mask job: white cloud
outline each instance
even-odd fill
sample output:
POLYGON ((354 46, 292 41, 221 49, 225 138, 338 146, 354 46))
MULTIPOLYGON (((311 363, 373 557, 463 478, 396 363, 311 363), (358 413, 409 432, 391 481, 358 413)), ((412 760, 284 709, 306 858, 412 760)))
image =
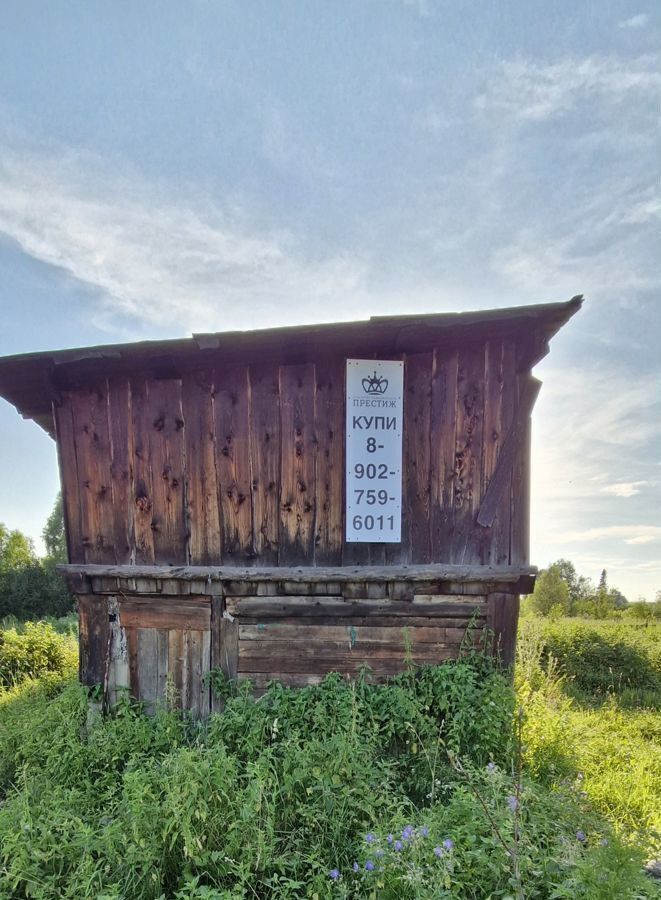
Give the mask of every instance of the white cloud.
POLYGON ((330 255, 322 259, 310 259, 290 233, 249 229, 236 209, 225 211, 200 203, 188 205, 177 202, 136 178, 111 175, 100 169, 97 161, 74 154, 32 152, 3 146, 0 153, 0 232, 17 242, 26 254, 59 268, 102 292, 106 314, 132 317, 171 328, 207 330, 268 326, 273 323, 298 322, 359 317, 360 300, 364 297, 366 265, 355 253, 330 255))
POLYGON ((497 73, 493 76, 487 89, 477 96, 474 106, 480 111, 493 112, 501 116, 505 114, 523 121, 541 121, 566 113, 586 101, 605 99, 610 103, 628 101, 638 96, 652 96, 658 91, 661 81, 657 60, 652 54, 630 59, 601 56, 591 56, 583 59, 566 58, 554 63, 546 64, 523 58, 503 61, 497 73))
POLYGON ((622 29, 639 29, 645 27, 648 22, 648 14, 640 13, 622 21, 618 22, 618 27, 622 29))
POLYGON ((606 539, 621 540, 628 544, 636 543, 645 543, 661 541, 661 526, 644 524, 637 525, 616 525, 604 526, 566 532, 557 536, 557 540, 567 543, 592 541, 606 539))
MULTIPOLYGON (((649 245, 658 241, 654 221, 661 213, 661 204, 656 196, 656 187, 633 184, 625 176, 611 181, 604 179, 597 194, 566 209, 556 221, 533 221, 513 234, 509 242, 493 252, 491 262, 493 271, 517 287, 530 291, 540 284, 552 284, 555 292, 570 295, 582 291, 607 297, 617 297, 619 302, 638 291, 658 289, 661 285, 661 271, 652 259, 649 245)), ((653 180, 653 172, 641 172, 640 179, 645 182, 653 180)))
POLYGON ((619 482, 601 487, 601 491, 614 496, 626 498, 634 496, 641 493, 641 488, 650 482, 642 480, 633 482, 619 482))

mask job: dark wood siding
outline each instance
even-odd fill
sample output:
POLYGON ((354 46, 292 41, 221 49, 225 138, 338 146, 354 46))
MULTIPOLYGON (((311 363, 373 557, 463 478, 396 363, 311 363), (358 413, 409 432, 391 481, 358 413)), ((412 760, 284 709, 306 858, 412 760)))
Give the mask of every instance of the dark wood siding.
POLYGON ((344 424, 344 357, 339 355, 300 365, 257 364, 226 367, 217 364, 177 378, 122 377, 64 393, 56 414, 67 528, 72 562, 213 565, 344 565, 413 563, 500 564, 527 562, 529 410, 518 411, 518 395, 525 392, 531 376, 516 372, 517 347, 509 337, 400 355, 405 363, 403 514, 401 545, 346 545, 343 540, 344 424), (489 525, 476 523, 489 486, 489 525))

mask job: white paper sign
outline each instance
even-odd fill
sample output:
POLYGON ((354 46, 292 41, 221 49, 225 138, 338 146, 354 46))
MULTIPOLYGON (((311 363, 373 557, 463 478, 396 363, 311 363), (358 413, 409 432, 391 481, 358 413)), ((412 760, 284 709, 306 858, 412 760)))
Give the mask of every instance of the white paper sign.
POLYGON ((346 542, 401 542, 403 385, 403 363, 399 361, 353 360, 347 361, 346 386, 346 542))

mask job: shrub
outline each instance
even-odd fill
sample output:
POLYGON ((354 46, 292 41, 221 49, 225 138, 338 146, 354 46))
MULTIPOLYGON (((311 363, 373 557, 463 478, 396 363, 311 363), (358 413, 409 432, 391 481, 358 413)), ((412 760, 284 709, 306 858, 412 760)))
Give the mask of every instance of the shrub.
POLYGON ((74 600, 67 590, 64 580, 55 570, 55 564, 50 560, 39 560, 35 558, 24 566, 12 568, 0 572, 0 619, 10 615, 22 620, 42 618, 46 616, 58 617, 67 615, 73 610, 74 600))
MULTIPOLYGON (((37 682, 26 680, 0 697, 0 896, 129 900, 229 900, 351 897, 411 900, 513 897, 512 866, 472 788, 476 786, 507 841, 513 838, 514 820, 506 798, 518 790, 511 775, 511 719, 514 701, 511 683, 486 660, 478 656, 396 677, 390 685, 351 684, 331 675, 319 686, 296 691, 275 684, 257 700, 247 690, 213 678, 225 698, 225 712, 201 724, 163 707, 147 718, 136 703, 122 702, 108 718, 89 719, 86 689, 51 673, 37 682), (410 824, 420 829, 401 856, 385 858, 369 871, 365 834, 400 834, 410 824), (458 774, 448 761, 448 748, 457 753, 469 775, 458 774), (455 842, 448 856, 433 854, 446 838, 455 842), (354 876, 354 860, 363 874, 354 876)), ((575 791, 541 787, 526 777, 521 788, 520 871, 530 897, 651 897, 639 875, 640 857, 598 821, 575 791), (608 854, 599 843, 609 839, 608 854), (575 836, 585 830, 585 843, 575 836)))
POLYGON ((57 633, 50 623, 27 623, 20 631, 15 628, 0 630, 0 687, 8 687, 19 683, 26 678, 37 678, 46 673, 61 675, 74 672, 77 665, 77 646, 73 637, 64 637, 57 633))
POLYGON ((623 622, 591 622, 571 620, 543 623, 527 620, 524 625, 523 638, 535 630, 543 643, 543 664, 547 665, 551 657, 556 661, 558 669, 579 692, 600 696, 610 693, 618 694, 626 690, 657 691, 661 688, 661 649, 660 632, 656 626, 643 627, 623 622))

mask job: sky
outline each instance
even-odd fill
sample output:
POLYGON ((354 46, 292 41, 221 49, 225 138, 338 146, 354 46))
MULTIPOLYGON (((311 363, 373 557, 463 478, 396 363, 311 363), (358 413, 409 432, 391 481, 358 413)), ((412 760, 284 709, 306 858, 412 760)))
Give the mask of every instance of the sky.
MULTIPOLYGON (((661 94, 661 7, 653 3, 510 0, 491 2, 423 0, 191 0, 187 3, 5 0, 0 6, 0 355, 212 331, 423 312, 461 311, 587 297, 583 309, 553 340, 550 354, 534 371, 545 382, 533 418, 532 562, 542 567, 563 556, 593 580, 606 568, 609 582, 632 600, 661 590, 661 322, 659 98, 661 94)), ((51 438, 0 399, 0 520, 31 535, 37 543, 58 489, 56 452, 51 438)))

